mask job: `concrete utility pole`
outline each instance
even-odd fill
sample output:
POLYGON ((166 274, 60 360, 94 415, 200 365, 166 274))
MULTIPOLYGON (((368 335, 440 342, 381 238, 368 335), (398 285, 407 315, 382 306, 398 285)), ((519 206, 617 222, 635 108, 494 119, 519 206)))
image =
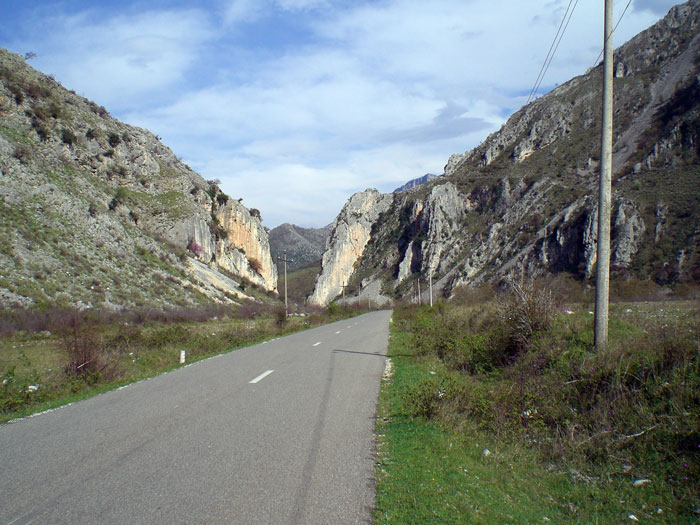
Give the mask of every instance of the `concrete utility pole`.
POLYGON ((594 341, 596 350, 606 349, 608 336, 609 282, 611 210, 612 150, 613 115, 613 41, 612 37, 613 13, 613 0, 605 0, 603 101, 601 151, 597 250, 596 295, 594 341))
POLYGON ((281 259, 278 255, 278 260, 283 261, 284 263, 284 283, 285 311, 285 315, 288 316, 288 308, 287 285, 287 262, 288 262, 286 249, 283 253, 283 257, 281 259))
POLYGON ((432 282, 432 269, 431 267, 429 274, 429 279, 430 299, 430 306, 432 309, 433 305, 433 301, 432 282))

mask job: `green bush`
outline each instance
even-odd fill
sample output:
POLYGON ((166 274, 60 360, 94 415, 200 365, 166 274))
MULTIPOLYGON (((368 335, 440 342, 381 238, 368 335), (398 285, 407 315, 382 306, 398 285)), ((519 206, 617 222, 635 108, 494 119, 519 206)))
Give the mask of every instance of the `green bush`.
POLYGON ((174 325, 156 329, 145 337, 145 345, 150 348, 162 348, 168 345, 180 343, 188 340, 191 336, 190 331, 185 327, 181 325, 174 325))
POLYGON ((338 315, 340 312, 340 305, 335 301, 331 301, 327 306, 327 313, 332 316, 338 315))
POLYGON ((429 419, 435 416, 438 412, 441 400, 445 397, 446 391, 454 385, 445 381, 441 382, 431 377, 420 381, 416 383, 402 393, 403 404, 406 408, 408 415, 423 417, 429 419))

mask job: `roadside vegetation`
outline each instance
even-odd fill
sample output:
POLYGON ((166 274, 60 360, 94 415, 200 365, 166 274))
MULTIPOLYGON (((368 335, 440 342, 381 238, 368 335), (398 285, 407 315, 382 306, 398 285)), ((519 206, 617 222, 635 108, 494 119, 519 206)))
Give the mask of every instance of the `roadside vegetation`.
POLYGON ((614 285, 622 301, 611 304, 610 341, 607 350, 597 353, 593 346, 593 315, 590 296, 577 282, 550 281, 548 286, 515 282, 502 289, 461 290, 453 301, 428 306, 408 306, 395 309, 390 346, 394 375, 383 385, 377 427, 379 436, 378 487, 375 517, 377 523, 612 523, 630 522, 693 523, 700 519, 700 301, 694 288, 677 288, 682 297, 665 294, 666 301, 637 300, 661 297, 657 286, 614 285))
POLYGON ((287 317, 282 304, 252 302, 238 306, 212 305, 188 309, 144 309, 115 312, 53 308, 38 310, 16 309, 0 310, 0 423, 78 400, 179 367, 180 350, 185 350, 187 363, 358 314, 363 312, 360 305, 337 305, 333 303, 327 308, 307 308, 287 317))

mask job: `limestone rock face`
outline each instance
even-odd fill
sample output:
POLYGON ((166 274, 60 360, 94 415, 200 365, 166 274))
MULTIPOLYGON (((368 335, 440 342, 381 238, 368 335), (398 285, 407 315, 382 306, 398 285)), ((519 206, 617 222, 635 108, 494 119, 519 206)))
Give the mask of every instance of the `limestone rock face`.
POLYGON ((473 206, 466 196, 460 193, 454 184, 449 182, 444 184, 434 186, 425 199, 414 202, 411 214, 414 223, 410 228, 417 233, 406 248, 399 266, 396 283, 399 284, 412 274, 416 272, 425 274, 436 273, 446 269, 459 253, 457 234, 462 226, 465 215, 473 206))
POLYGON ((332 231, 322 261, 322 270, 317 279, 314 291, 308 301, 313 304, 322 305, 327 304, 341 293, 343 285, 347 284, 355 269, 355 265, 363 255, 365 247, 370 239, 372 227, 381 214, 391 206, 393 199, 392 194, 382 194, 373 188, 353 195, 346 204, 334 222, 332 231))
POLYGON ((225 205, 218 208, 216 214, 221 225, 227 233, 226 238, 219 241, 216 246, 216 261, 219 266, 233 273, 241 276, 260 286, 267 291, 275 290, 277 286, 277 269, 272 259, 267 234, 258 218, 250 215, 249 210, 236 201, 229 199, 225 205))

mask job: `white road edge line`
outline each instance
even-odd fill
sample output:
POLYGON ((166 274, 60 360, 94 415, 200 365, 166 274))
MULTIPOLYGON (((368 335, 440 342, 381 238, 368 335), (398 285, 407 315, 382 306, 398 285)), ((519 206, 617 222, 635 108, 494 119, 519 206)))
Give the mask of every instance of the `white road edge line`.
POLYGON ((320 346, 318 345, 322 344, 322 342, 318 342, 312 345, 314 347, 320 346))
POLYGON ((273 370, 267 370, 267 371, 261 374, 249 382, 249 384, 255 384, 257 383, 275 371, 273 370))

